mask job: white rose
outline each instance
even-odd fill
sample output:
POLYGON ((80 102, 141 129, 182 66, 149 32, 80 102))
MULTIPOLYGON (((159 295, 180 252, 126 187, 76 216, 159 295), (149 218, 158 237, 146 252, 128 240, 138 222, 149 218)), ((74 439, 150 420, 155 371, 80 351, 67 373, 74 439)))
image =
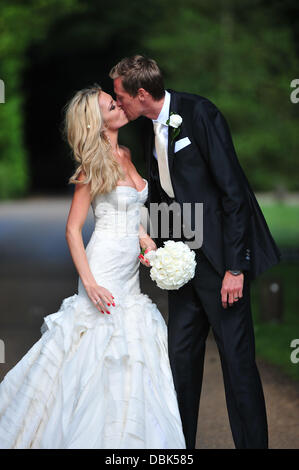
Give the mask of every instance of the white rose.
POLYGON ((178 128, 182 123, 182 117, 180 115, 176 114, 172 114, 169 119, 169 126, 170 126, 174 128, 178 128))
POLYGON ((154 260, 156 259, 157 255, 155 250, 150 250, 150 251, 144 254, 144 258, 148 260, 152 266, 154 260))
POLYGON ((178 289, 191 279, 194 276, 196 263, 195 258, 195 253, 191 251, 187 244, 181 242, 174 242, 173 240, 164 241, 164 247, 155 251, 153 256, 149 256, 151 259, 151 266, 150 276, 152 280, 156 282, 158 287, 169 290, 178 289))
POLYGON ((167 252, 162 252, 164 253, 159 254, 159 258, 162 263, 165 264, 169 264, 167 263, 171 262, 171 254, 167 252))
POLYGON ((168 274, 168 275, 172 276, 170 275, 175 275, 176 272, 175 267, 171 266, 168 266, 166 269, 166 270, 168 274))

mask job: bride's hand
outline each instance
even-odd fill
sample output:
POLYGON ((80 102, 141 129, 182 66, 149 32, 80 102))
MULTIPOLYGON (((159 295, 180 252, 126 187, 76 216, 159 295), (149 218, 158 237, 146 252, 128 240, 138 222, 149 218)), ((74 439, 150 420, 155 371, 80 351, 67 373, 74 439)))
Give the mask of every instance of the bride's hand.
MULTIPOLYGON (((157 247, 154 241, 149 237, 147 238, 149 239, 142 241, 140 241, 140 245, 142 249, 145 249, 144 254, 145 254, 150 251, 155 250, 157 250, 157 247)), ((150 264, 148 260, 141 254, 138 257, 141 263, 146 266, 150 267, 150 264)))
POLYGON ((110 314, 110 312, 107 307, 111 305, 115 306, 114 300, 113 296, 109 290, 103 287, 96 284, 94 284, 89 286, 85 286, 85 289, 90 299, 98 310, 102 313, 104 314, 106 309, 106 313, 110 314))

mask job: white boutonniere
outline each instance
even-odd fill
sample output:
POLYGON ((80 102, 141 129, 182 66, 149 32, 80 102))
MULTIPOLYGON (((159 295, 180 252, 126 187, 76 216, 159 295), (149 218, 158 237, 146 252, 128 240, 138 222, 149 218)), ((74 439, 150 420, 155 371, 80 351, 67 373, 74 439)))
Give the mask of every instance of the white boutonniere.
POLYGON ((171 112, 169 117, 166 123, 168 126, 173 128, 172 135, 171 144, 172 144, 175 138, 179 135, 180 131, 180 127, 182 123, 183 119, 182 118, 179 114, 172 112, 171 112))

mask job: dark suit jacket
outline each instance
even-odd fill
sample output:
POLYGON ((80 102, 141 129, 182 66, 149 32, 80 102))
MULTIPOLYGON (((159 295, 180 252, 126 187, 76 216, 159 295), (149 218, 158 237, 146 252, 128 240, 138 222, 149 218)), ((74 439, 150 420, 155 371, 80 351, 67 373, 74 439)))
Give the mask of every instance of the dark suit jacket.
MULTIPOLYGON (((281 254, 272 237, 262 212, 246 177, 238 161, 227 122, 217 107, 207 98, 197 95, 167 90, 171 93, 170 112, 178 113, 183 118, 180 133, 171 145, 171 136, 172 128, 169 128, 168 157, 169 170, 176 201, 181 205, 185 202, 191 203, 191 229, 194 230, 194 203, 203 202, 203 243, 201 248, 208 259, 222 277, 227 269, 237 269, 249 271, 251 279, 255 279, 261 273, 280 261, 281 254), (175 141, 187 136, 192 143, 174 154, 175 141)), ((161 190, 159 178, 155 178, 153 169, 155 165, 153 153, 154 137, 152 121, 145 118, 144 141, 144 148, 147 165, 148 197, 146 204, 150 214, 150 203, 161 203, 161 190)))

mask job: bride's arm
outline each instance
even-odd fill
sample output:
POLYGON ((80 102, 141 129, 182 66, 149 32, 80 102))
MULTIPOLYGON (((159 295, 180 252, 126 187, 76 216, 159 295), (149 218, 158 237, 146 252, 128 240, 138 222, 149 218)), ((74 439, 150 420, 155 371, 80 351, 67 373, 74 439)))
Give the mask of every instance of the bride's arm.
MULTIPOLYGON (((139 229, 139 242, 141 249, 144 249, 147 253, 147 251, 156 250, 157 248, 156 244, 155 243, 150 236, 149 236, 144 228, 140 222, 139 229)), ((143 255, 139 254, 139 258, 143 265, 149 266, 149 261, 144 259, 143 255)))
MULTIPOLYGON (((101 311, 107 308, 105 303, 110 303, 113 305, 114 302, 110 291, 103 287, 98 285, 90 269, 82 237, 82 229, 88 214, 91 201, 90 192, 90 184, 83 184, 77 183, 75 187, 73 198, 66 225, 66 231, 65 235, 74 264, 81 279, 83 285, 88 295, 95 305, 98 299, 102 300, 95 306, 101 311)), ((85 179, 84 174, 81 172, 78 178, 80 181, 85 179)))
MULTIPOLYGON (((66 238, 72 258, 78 273, 84 286, 95 283, 95 280, 91 272, 88 262, 82 236, 82 229, 88 214, 91 201, 90 192, 90 184, 76 184, 75 187, 73 198, 68 217, 66 225, 66 238)), ((83 173, 76 179, 83 180, 84 178, 83 173)))
POLYGON ((139 239, 144 238, 150 237, 149 236, 141 223, 140 222, 139 229, 139 239))

